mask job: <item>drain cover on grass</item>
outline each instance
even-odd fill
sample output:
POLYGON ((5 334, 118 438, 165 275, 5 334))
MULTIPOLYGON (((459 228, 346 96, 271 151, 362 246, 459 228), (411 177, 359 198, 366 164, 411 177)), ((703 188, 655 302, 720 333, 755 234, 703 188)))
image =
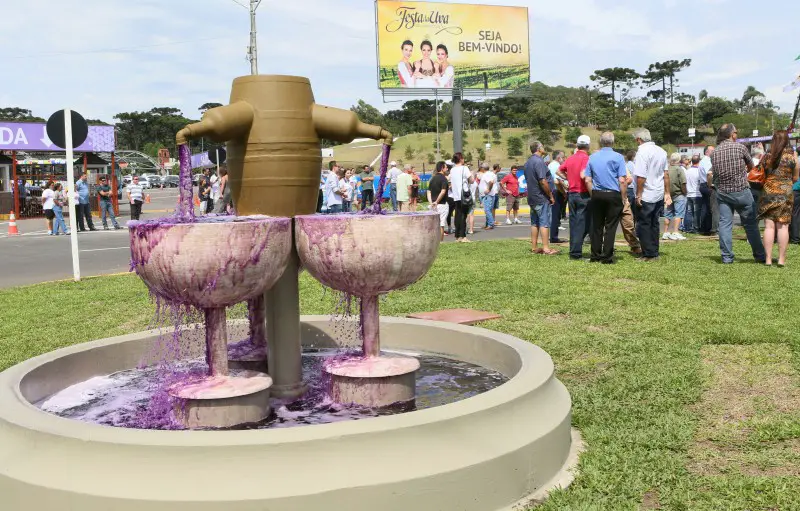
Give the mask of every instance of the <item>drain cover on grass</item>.
POLYGON ((485 311, 481 311, 470 309, 446 309, 435 311, 410 314, 406 317, 418 319, 447 322, 466 325, 473 325, 479 322, 502 318, 497 314, 485 311))

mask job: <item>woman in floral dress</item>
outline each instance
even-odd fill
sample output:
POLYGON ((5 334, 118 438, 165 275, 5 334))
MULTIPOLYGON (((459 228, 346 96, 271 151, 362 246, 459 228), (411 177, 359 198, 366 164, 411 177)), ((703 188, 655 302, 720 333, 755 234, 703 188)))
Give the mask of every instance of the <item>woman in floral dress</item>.
POLYGON ((797 156, 790 145, 787 131, 776 131, 773 137, 769 153, 760 164, 763 168, 766 178, 758 207, 758 215, 760 219, 764 219, 766 224, 763 241, 767 256, 765 265, 772 266, 772 250, 774 243, 776 229, 778 234, 779 254, 778 267, 784 268, 789 240, 789 226, 791 222, 793 203, 793 183, 797 181, 800 170, 797 156))

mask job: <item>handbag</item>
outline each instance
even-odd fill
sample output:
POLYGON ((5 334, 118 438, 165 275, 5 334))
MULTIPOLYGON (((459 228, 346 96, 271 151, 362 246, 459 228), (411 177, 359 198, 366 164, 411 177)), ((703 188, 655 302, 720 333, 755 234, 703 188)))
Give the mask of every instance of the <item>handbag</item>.
POLYGON ((473 200, 469 185, 465 171, 462 170, 463 181, 462 186, 462 196, 461 200, 462 204, 462 207, 468 207, 473 204, 473 200))
POLYGON ((760 184, 764 184, 766 180, 766 174, 763 162, 759 162, 758 165, 748 172, 747 179, 748 181, 760 184))

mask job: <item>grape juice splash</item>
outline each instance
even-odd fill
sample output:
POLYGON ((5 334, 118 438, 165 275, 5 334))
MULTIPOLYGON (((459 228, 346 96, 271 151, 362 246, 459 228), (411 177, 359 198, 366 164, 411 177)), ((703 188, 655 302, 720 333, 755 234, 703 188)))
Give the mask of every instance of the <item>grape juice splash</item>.
POLYGON ((189 144, 181 144, 179 147, 179 160, 180 164, 179 183, 179 200, 176 212, 176 216, 182 220, 187 221, 193 221, 195 217, 193 203, 193 189, 191 171, 191 160, 189 144))
POLYGON ((375 201, 371 208, 365 208, 364 213, 369 214, 383 214, 381 207, 381 204, 385 188, 388 168, 388 164, 391 147, 389 144, 384 144, 382 150, 382 155, 380 171, 379 187, 376 192, 375 201))

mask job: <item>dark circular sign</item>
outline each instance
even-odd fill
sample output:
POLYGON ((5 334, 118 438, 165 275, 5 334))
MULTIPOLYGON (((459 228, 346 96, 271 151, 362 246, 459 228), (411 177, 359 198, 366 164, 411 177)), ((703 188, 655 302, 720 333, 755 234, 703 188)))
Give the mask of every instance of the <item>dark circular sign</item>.
MULTIPOLYGON (((53 144, 63 149, 66 148, 65 122, 65 110, 59 110, 50 116, 47 122, 46 129, 48 137, 53 144)), ((83 144, 88 135, 88 126, 86 120, 77 112, 71 109, 72 148, 74 149, 83 144)))
POLYGON ((214 164, 221 164, 225 162, 226 158, 226 151, 224 147, 220 147, 218 148, 209 150, 208 154, 209 156, 209 160, 214 164))

